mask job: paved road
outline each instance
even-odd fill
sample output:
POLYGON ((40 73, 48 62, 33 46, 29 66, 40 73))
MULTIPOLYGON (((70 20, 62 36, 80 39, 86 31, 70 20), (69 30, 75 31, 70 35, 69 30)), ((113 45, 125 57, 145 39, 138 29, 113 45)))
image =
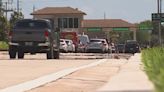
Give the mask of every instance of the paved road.
MULTIPOLYGON (((81 60, 82 59, 86 60, 91 59, 106 59, 117 58, 114 56, 118 56, 118 58, 128 59, 131 55, 132 57, 132 54, 109 54, 105 53, 107 54, 95 53, 60 53, 60 59, 64 59, 69 60, 75 59, 79 60, 79 59, 81 60)), ((37 55, 26 54, 25 57, 26 60, 38 60, 38 59, 42 60, 46 60, 46 54, 35 54, 37 55)), ((9 59, 8 52, 4 51, 1 51, 0 54, 0 59, 3 60, 7 60, 9 59)))
MULTIPOLYGON (((74 68, 90 64, 96 62, 100 60, 99 57, 104 58, 114 58, 116 54, 109 55, 109 54, 89 53, 61 53, 61 59, 57 60, 47 60, 45 57, 47 56, 44 54, 31 55, 27 54, 25 55, 25 59, 20 60, 16 59, 14 60, 10 60, 7 52, 0 52, 0 72, 1 76, 0 81, 0 90, 6 88, 26 82, 32 80, 36 79, 43 76, 47 75, 64 70, 69 70, 70 68, 74 68)), ((121 63, 119 59, 111 59, 106 62, 97 66, 91 67, 77 71, 78 72, 73 72, 67 76, 63 77, 59 80, 51 83, 47 85, 52 85, 50 89, 45 84, 43 89, 41 88, 28 91, 30 92, 53 92, 49 90, 57 90, 54 92, 85 92, 92 91, 100 87, 105 84, 110 77, 116 74, 119 70, 120 66, 127 62, 127 59, 121 59, 121 63), (64 86, 67 90, 63 89, 64 86), (80 89, 82 91, 76 91, 80 89), (85 88, 87 90, 82 90, 85 88)), ((126 54, 128 55, 120 54, 116 56, 120 57, 118 58, 128 58, 132 55, 126 54)), ((4 91, 7 92, 9 91, 4 91)))

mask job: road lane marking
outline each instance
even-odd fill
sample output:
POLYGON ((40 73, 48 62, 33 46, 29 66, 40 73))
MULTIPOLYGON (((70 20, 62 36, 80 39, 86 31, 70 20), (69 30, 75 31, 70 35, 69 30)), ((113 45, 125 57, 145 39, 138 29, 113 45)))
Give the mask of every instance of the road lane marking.
POLYGON ((103 59, 101 60, 100 60, 96 62, 86 65, 80 66, 81 67, 76 67, 65 69, 61 71, 53 73, 49 75, 46 75, 36 79, 29 81, 16 85, 2 89, 1 88, 0 92, 14 92, 12 91, 17 92, 24 92, 32 89, 43 85, 49 83, 53 81, 55 81, 61 78, 70 74, 79 70, 95 66, 107 61, 107 59, 103 59))

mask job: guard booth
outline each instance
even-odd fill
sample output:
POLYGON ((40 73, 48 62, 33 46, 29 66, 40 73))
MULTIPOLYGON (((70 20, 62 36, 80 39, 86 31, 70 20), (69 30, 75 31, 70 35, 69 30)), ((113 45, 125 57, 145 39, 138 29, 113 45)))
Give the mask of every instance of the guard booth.
MULTIPOLYGON (((69 35, 68 32, 71 33, 75 33, 79 34, 81 30, 81 23, 83 19, 83 16, 86 15, 85 13, 81 11, 77 8, 73 9, 75 8, 67 7, 47 7, 42 9, 32 12, 34 13, 30 14, 33 15, 34 18, 37 19, 48 19, 52 21, 53 22, 53 26, 56 28, 59 28, 60 29, 60 33, 63 34, 65 33, 69 35)), ((74 39, 69 39, 72 40, 75 45, 76 49, 78 45, 78 40, 74 39)), ((59 31, 57 34, 59 35, 59 31)), ((60 45, 59 43, 58 45, 60 45)))

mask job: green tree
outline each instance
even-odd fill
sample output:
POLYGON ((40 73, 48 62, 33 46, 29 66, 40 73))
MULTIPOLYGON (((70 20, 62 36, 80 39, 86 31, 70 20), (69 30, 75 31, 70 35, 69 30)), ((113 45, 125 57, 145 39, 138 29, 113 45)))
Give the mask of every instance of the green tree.
POLYGON ((2 15, 0 15, 0 41, 2 41, 6 40, 6 35, 7 31, 6 33, 7 27, 7 22, 6 18, 2 15))
POLYGON ((151 44, 150 43, 150 42, 152 38, 152 35, 151 37, 153 28, 152 21, 148 20, 144 20, 146 21, 141 22, 136 26, 138 27, 137 34, 137 40, 140 44, 145 45, 151 44))
POLYGON ((15 11, 11 14, 10 21, 10 27, 12 28, 16 21, 17 21, 24 18, 24 16, 22 12, 19 12, 19 13, 15 11))

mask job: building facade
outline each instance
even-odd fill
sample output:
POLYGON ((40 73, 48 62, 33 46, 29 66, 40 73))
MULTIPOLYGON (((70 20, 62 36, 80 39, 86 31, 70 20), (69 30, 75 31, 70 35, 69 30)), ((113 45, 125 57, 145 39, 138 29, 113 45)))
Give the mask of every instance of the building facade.
POLYGON ((37 19, 46 19, 53 20, 54 22, 54 26, 60 28, 62 32, 63 31, 75 31, 79 32, 77 31, 81 30, 81 24, 84 17, 82 16, 86 15, 85 13, 81 11, 76 8, 75 9, 70 7, 47 7, 42 9, 32 12, 34 13, 30 14, 33 15, 34 18, 37 19))
POLYGON ((108 35, 111 31, 118 32, 132 32, 133 34, 133 40, 136 40, 136 25, 133 24, 121 19, 91 19, 84 19, 84 15, 86 15, 87 14, 83 12, 76 8, 66 7, 47 7, 33 12, 32 15, 37 19, 46 19, 53 20, 54 22, 54 26, 60 28, 62 32, 63 31, 74 31, 80 34, 85 34, 89 35, 90 38, 109 38, 108 35))

